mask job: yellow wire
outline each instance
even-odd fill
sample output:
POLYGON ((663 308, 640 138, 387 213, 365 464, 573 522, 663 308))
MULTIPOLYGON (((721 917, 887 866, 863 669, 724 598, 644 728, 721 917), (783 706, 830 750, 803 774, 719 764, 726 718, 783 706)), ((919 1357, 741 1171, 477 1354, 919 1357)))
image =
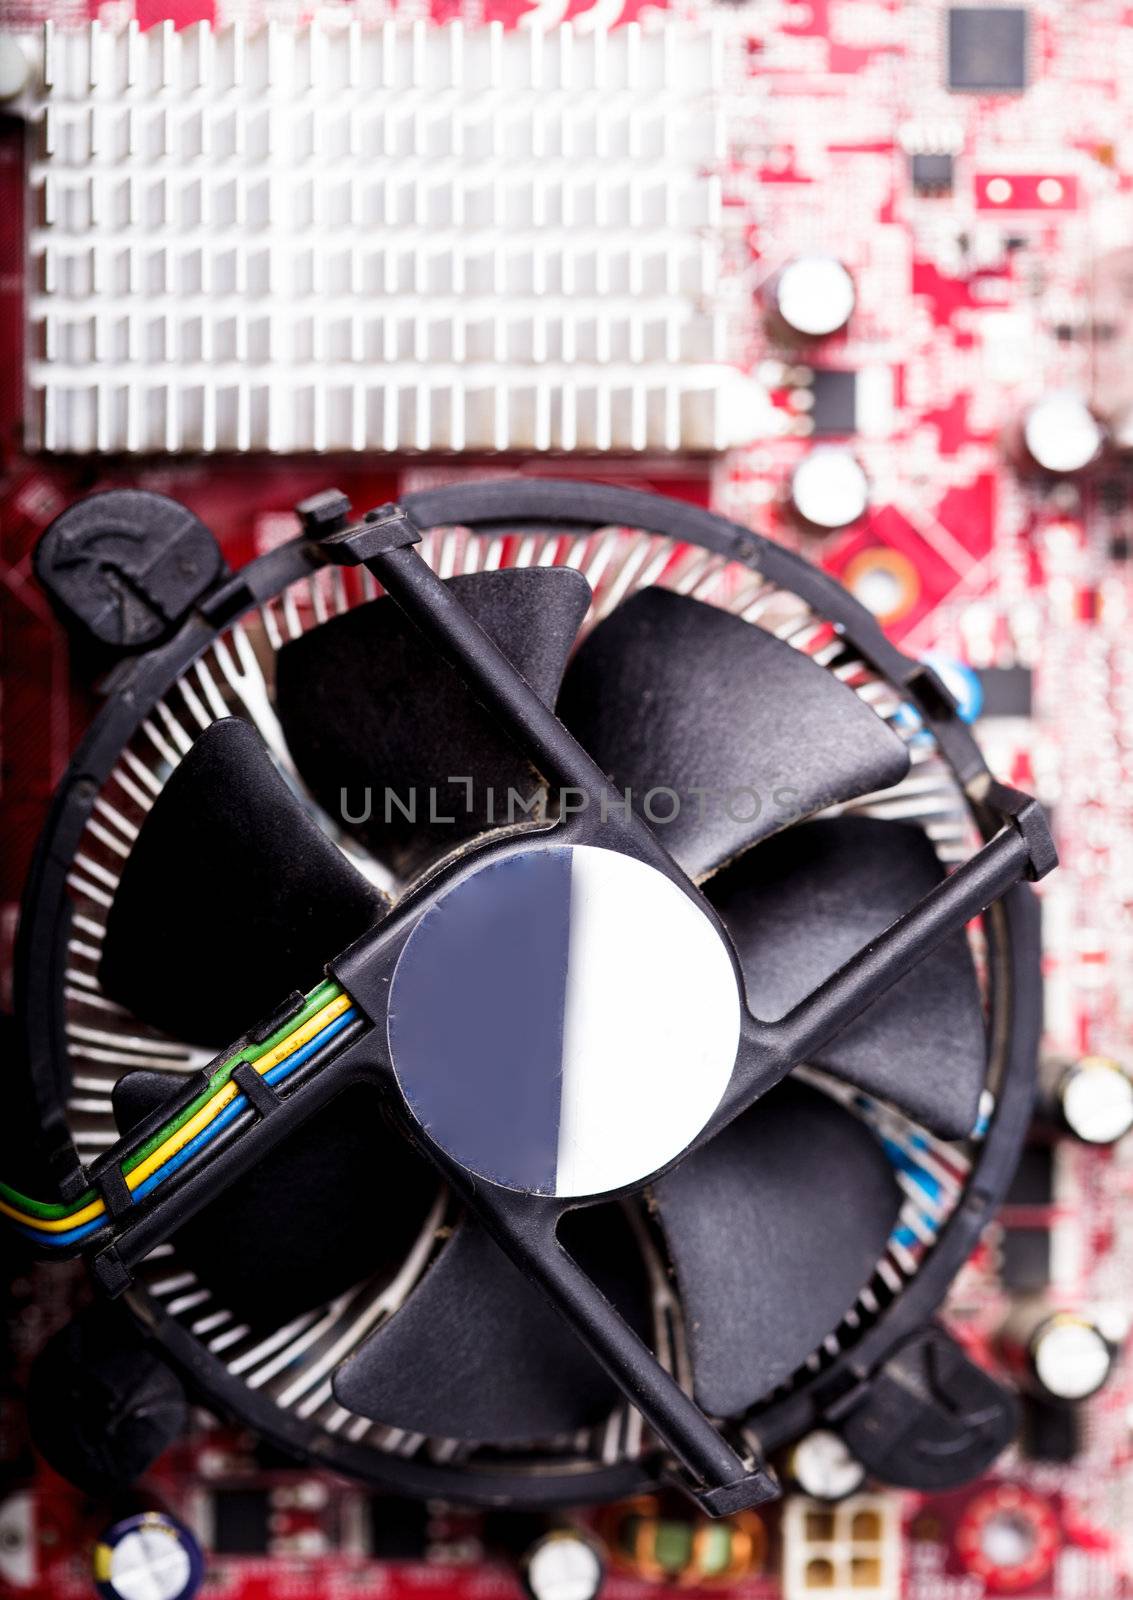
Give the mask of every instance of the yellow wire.
MULTIPOLYGON (((129 1190, 134 1190, 202 1131, 236 1095, 238 1086, 230 1080, 188 1121, 125 1177, 129 1190)), ((262 1075, 294 1053, 352 1005, 351 997, 343 992, 311 1017, 299 1028, 253 1064, 255 1071, 262 1075)), ((48 1233, 68 1231, 102 1215, 105 1209, 103 1201, 99 1199, 91 1202, 76 1213, 60 1219, 39 1219, 19 1211, 0 1199, 0 1212, 39 1231, 48 1233)))

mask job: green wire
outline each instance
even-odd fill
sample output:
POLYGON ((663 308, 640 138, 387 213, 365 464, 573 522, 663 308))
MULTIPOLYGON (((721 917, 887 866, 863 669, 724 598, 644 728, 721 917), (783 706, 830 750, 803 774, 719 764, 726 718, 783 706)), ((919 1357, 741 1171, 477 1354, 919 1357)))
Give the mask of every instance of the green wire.
MULTIPOLYGON (((129 1173, 170 1136, 176 1132, 224 1086, 239 1063, 256 1061, 288 1037, 316 1013, 342 992, 337 983, 327 980, 307 994, 301 1011, 261 1043, 249 1045, 221 1064, 210 1077, 208 1087, 149 1139, 123 1163, 123 1173, 129 1173)), ((0 1196, 8 1203, 44 1220, 62 1219, 81 1209, 97 1197, 93 1188, 69 1203, 37 1201, 0 1182, 0 1196)))

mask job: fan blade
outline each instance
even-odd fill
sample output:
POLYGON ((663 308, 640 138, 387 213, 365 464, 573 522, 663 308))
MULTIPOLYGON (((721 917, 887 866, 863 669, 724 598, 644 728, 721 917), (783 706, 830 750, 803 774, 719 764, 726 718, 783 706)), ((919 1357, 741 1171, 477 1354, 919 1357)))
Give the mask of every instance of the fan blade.
MULTIPOLYGON (((673 820, 656 826, 666 848, 693 877, 702 877, 759 840, 812 812, 897 783, 908 771, 908 754, 899 738, 859 697, 825 670, 767 632, 713 606, 652 587, 635 594, 598 625, 579 648, 565 676, 558 710, 564 722, 620 787, 630 787, 639 811, 649 790, 676 790, 681 806, 673 820)), ((651 802, 656 817, 667 817, 674 804, 662 794, 651 802)))
MULTIPOLYGON (((255 1327, 283 1324, 368 1279, 393 1277, 415 1240, 439 1191, 439 1178, 384 1117, 378 1088, 358 1083, 345 1090, 270 1151, 267 1156, 179 1229, 174 1237, 179 1258, 209 1288, 216 1303, 255 1327)), ((124 1135, 176 1092, 176 1080, 164 1073, 141 1070, 124 1074, 112 1094, 115 1117, 124 1135)))
MULTIPOLYGON (((737 947, 752 1012, 765 1020, 777 1020, 939 882, 944 874, 927 836, 914 825, 850 816, 806 823, 744 858, 712 883, 709 892, 737 947)), ((986 1037, 980 995, 968 940, 959 934, 941 944, 812 1058, 813 1063, 899 1106, 942 1137, 965 1137, 974 1126, 986 1070, 986 1037)))
MULTIPOLYGON (((618 1390, 555 1311, 475 1221, 466 1217, 405 1305, 340 1368, 332 1382, 337 1400, 351 1411, 412 1432, 502 1445, 553 1437, 601 1422, 617 1402, 618 1390)), ((641 1261, 623 1213, 609 1205, 569 1214, 561 1230, 564 1243, 643 1336, 649 1331, 649 1297, 641 1261)))
POLYGON ((823 1094, 795 1081, 777 1088, 654 1185, 655 1202, 675 1266, 689 1341, 697 1400, 711 1415, 736 1416, 788 1377, 840 1322, 878 1265, 902 1201, 890 1165, 870 1131, 854 1115, 823 1094))
MULTIPOLYGON (((363 816, 369 796, 369 817, 352 825, 369 848, 403 874, 493 824, 524 818, 516 803, 508 812, 509 788, 526 801, 537 791, 540 781, 531 766, 502 733, 456 673, 425 640, 393 600, 385 597, 338 616, 282 647, 277 661, 277 706, 287 740, 304 781, 329 814, 363 816)), ((483 629, 501 647, 547 704, 553 703, 567 658, 590 601, 590 588, 577 572, 563 568, 503 569, 449 579, 449 587, 483 629)))
POLYGON ((220 1047, 263 1019, 292 991, 310 989, 321 977, 325 965, 378 919, 386 903, 308 817, 275 768, 257 731, 242 719, 216 721, 200 734, 157 798, 126 863, 109 913, 99 975, 104 992, 143 1020, 183 1040, 220 1047))

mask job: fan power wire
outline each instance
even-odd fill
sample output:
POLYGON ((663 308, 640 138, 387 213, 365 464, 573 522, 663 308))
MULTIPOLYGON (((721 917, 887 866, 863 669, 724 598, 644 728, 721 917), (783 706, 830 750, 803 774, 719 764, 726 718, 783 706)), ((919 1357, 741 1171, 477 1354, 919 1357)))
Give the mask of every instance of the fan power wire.
MULTIPOLYGON (((135 1200, 144 1198, 228 1127, 249 1104, 231 1076, 245 1062, 271 1086, 280 1082, 318 1054, 358 1016, 350 997, 336 983, 325 981, 307 995, 299 1012, 261 1043, 247 1045, 222 1062, 210 1076, 208 1087, 129 1155, 122 1167, 126 1185, 135 1200)), ((41 1245, 69 1246, 88 1237, 109 1223, 104 1201, 91 1189, 69 1205, 33 1199, 0 1182, 0 1213, 10 1218, 23 1234, 41 1245)))

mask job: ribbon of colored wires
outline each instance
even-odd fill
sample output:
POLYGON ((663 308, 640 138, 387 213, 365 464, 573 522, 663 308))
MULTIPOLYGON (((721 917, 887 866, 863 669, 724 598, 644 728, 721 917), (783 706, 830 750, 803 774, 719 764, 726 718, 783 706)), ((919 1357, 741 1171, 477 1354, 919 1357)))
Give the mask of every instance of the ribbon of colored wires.
MULTIPOLYGON (((269 1084, 280 1082, 319 1053, 357 1017, 349 996, 332 983, 324 983, 308 995, 300 1012, 260 1044, 245 1047, 220 1065, 210 1076, 208 1087, 143 1143, 122 1165, 123 1176, 135 1199, 144 1198, 223 1131, 249 1106, 230 1077, 240 1062, 249 1062, 269 1084)), ((108 1225, 104 1202, 91 1190, 70 1204, 35 1201, 0 1183, 0 1212, 13 1220, 21 1231, 42 1245, 70 1246, 108 1225)))

